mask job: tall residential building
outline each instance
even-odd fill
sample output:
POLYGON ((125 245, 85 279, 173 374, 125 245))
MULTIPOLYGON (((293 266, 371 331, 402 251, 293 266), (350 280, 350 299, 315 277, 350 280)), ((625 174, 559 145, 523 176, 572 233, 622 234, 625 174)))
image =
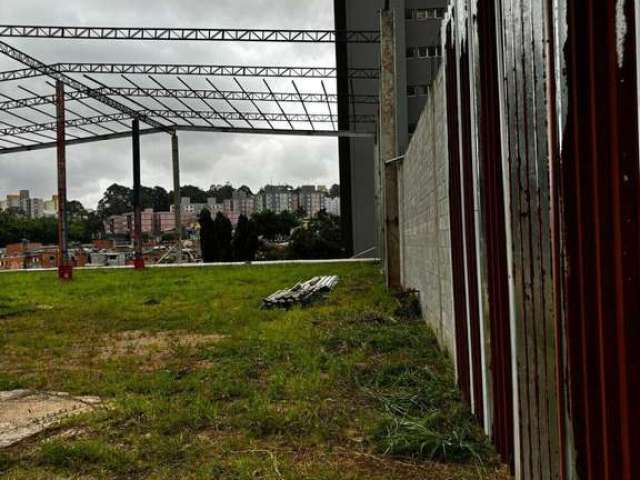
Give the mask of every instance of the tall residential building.
MULTIPOLYGON (((441 61, 440 40, 440 24, 449 0, 387 0, 395 14, 398 141, 398 151, 403 154, 408 144, 409 137, 416 125, 426 101, 426 93, 441 61)), ((375 147, 373 138, 339 138, 341 185, 352 187, 341 189, 342 203, 341 208, 346 239, 351 236, 354 253, 365 251, 377 245, 377 226, 375 188, 375 147)), ((343 129, 375 132, 375 125, 354 124, 351 117, 352 113, 377 115, 378 105, 351 105, 350 93, 356 95, 378 95, 378 80, 348 79, 349 68, 376 68, 380 65, 379 44, 337 43, 336 56, 338 72, 339 126, 343 129)), ((379 11, 385 7, 385 0, 334 0, 336 30, 380 30, 379 11)))
POLYGON ((16 194, 10 194, 5 197, 7 198, 6 199, 7 209, 20 209, 21 207, 21 200, 20 195, 16 194))
POLYGON ((263 197, 263 210, 269 210, 278 213, 285 211, 289 211, 293 210, 293 188, 289 186, 284 186, 266 185, 262 191, 263 197))
POLYGON ((330 215, 340 216, 341 211, 340 210, 340 197, 336 197, 332 198, 328 196, 325 200, 325 209, 327 213, 332 214, 330 215))
POLYGON ((312 186, 301 186, 296 193, 297 193, 297 207, 302 208, 305 212, 307 217, 315 217, 320 211, 325 209, 326 190, 321 190, 315 186, 311 185, 312 186))
POLYGON ((49 202, 38 198, 31 198, 29 190, 22 190, 17 194, 10 194, 6 195, 6 199, 0 202, 0 211, 11 210, 21 211, 23 215, 32 218, 53 217, 57 216, 57 197, 55 194, 49 202))
POLYGON ((43 209, 44 213, 44 216, 50 216, 54 217, 57 216, 58 206, 58 194, 52 195, 51 200, 45 200, 43 209))
POLYGON ((241 214, 249 218, 256 212, 256 197, 250 194, 243 190, 235 190, 232 194, 232 206, 233 210, 238 212, 240 216, 241 214))
POLYGON ((20 190, 19 194, 20 204, 20 209, 26 216, 31 216, 31 201, 30 194, 29 190, 20 190))
POLYGON ((41 218, 45 216, 45 207, 44 209, 45 202, 41 199, 35 198, 30 200, 29 211, 29 216, 32 218, 41 218))

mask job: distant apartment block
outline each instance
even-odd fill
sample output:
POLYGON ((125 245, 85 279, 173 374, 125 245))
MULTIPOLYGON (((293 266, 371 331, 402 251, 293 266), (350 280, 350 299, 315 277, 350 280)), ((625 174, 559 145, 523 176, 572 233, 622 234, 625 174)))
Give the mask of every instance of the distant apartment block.
POLYGON ((7 194, 5 200, 0 200, 0 211, 6 211, 8 210, 17 211, 30 218, 34 218, 53 217, 57 216, 57 212, 58 204, 57 195, 52 196, 51 200, 44 200, 37 198, 31 198, 29 190, 22 190, 17 194, 7 194))
POLYGON ((296 192, 296 201, 298 208, 303 209, 307 217, 315 217, 322 210, 326 210, 326 202, 327 196, 326 189, 323 190, 315 186, 301 186, 296 192))
MULTIPOLYGON (((192 203, 190 197, 182 197, 181 202, 181 220, 183 228, 197 228, 198 218, 203 209, 209 210, 214 218, 220 212, 228 218, 235 228, 242 214, 248 218, 257 213, 268 210, 278 213, 287 211, 294 213, 302 209, 308 218, 317 216, 320 211, 326 210, 335 215, 340 215, 340 197, 330 198, 326 187, 322 186, 306 185, 295 189, 290 186, 281 186, 267 185, 255 195, 243 190, 234 190, 231 198, 219 202, 213 197, 207 199, 207 203, 192 203)), ((168 212, 155 212, 151 209, 143 210, 142 215, 142 233, 149 235, 159 235, 175 230, 175 219, 173 204, 168 212)), ((123 236, 130 235, 133 228, 133 212, 120 215, 115 215, 105 220, 105 232, 109 235, 123 236)))
MULTIPOLYGON (((142 233, 150 236, 154 235, 158 235, 175 230, 175 215, 171 212, 154 212, 153 209, 145 209, 141 214, 141 227, 142 233)), ((130 235, 133 230, 134 220, 134 212, 129 212, 124 214, 111 216, 104 223, 105 233, 109 235, 122 236, 130 235)), ((187 228, 192 226, 197 219, 196 215, 190 212, 183 212, 181 219, 182 226, 187 228)))
POLYGON ((326 212, 332 215, 339 216, 340 216, 340 197, 336 197, 332 198, 328 196, 325 200, 325 208, 326 212))
POLYGON ((285 211, 293 211, 293 188, 290 186, 283 186, 267 185, 261 190, 262 196, 263 206, 262 210, 269 210, 277 213, 281 213, 285 211))

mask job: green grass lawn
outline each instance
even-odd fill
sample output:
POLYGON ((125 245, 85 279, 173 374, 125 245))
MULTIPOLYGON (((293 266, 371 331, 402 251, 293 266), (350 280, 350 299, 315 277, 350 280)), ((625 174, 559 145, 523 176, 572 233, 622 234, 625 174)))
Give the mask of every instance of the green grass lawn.
POLYGON ((91 478, 144 479, 445 479, 508 478, 495 462, 493 451, 459 398, 448 357, 441 353, 433 336, 423 322, 398 315, 398 301, 385 290, 378 264, 318 264, 213 268, 92 271, 75 271, 75 281, 61 285, 53 272, 0 274, 0 390, 23 388, 101 396, 106 407, 69 420, 52 431, 0 452, 0 477, 11 479, 91 478), (325 301, 303 309, 261 311, 261 299, 276 290, 320 274, 339 274, 341 282, 325 301), (144 338, 144 348, 122 342, 122 338, 144 338))

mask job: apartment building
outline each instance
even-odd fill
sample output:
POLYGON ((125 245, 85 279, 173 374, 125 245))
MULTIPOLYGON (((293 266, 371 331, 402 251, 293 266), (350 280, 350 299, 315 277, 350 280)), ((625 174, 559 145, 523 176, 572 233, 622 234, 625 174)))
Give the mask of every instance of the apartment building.
MULTIPOLYGON (((389 0, 389 6, 395 12, 398 151, 404 153, 426 101, 426 93, 441 61, 440 40, 440 26, 449 0, 389 0)), ((343 188, 341 193, 342 201, 341 209, 346 238, 352 244, 354 253, 366 251, 378 245, 375 188, 375 147, 373 138, 340 138, 339 142, 340 168, 340 183, 344 186, 350 185, 350 189, 343 188)), ((338 72, 339 123, 341 129, 375 132, 375 125, 360 125, 353 122, 352 113, 377 115, 377 105, 354 105, 350 103, 350 95, 378 95, 378 80, 348 79, 349 68, 376 68, 380 65, 379 44, 342 43, 336 46, 336 56, 338 72)), ((379 11, 385 7, 385 0, 334 0, 336 30, 379 30, 379 11)), ((371 255, 376 256, 380 253, 373 250, 371 255)))
POLYGON ((0 211, 13 210, 19 211, 31 218, 53 217, 57 216, 57 212, 58 204, 57 195, 52 196, 51 200, 43 200, 39 198, 31 198, 29 190, 22 190, 17 194, 7 194, 5 200, 0 201, 0 211))
POLYGON ((293 211, 293 188, 290 186, 285 186, 267 185, 262 190, 263 210, 269 210, 278 213, 286 211, 293 211))
POLYGON ((296 191, 295 198, 296 208, 293 210, 303 209, 307 217, 315 217, 321 210, 325 210, 326 206, 326 200, 327 196, 326 189, 324 190, 312 185, 310 186, 302 186, 296 191))

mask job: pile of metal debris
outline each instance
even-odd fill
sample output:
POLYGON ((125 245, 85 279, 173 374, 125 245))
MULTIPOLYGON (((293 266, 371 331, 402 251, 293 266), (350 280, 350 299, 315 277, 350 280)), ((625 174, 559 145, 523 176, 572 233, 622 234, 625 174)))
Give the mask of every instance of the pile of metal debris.
POLYGON ((339 276, 319 276, 305 282, 296 284, 293 288, 278 291, 263 300, 262 304, 262 308, 268 309, 273 308, 290 308, 295 305, 308 305, 322 295, 332 290, 338 284, 339 280, 339 276))

